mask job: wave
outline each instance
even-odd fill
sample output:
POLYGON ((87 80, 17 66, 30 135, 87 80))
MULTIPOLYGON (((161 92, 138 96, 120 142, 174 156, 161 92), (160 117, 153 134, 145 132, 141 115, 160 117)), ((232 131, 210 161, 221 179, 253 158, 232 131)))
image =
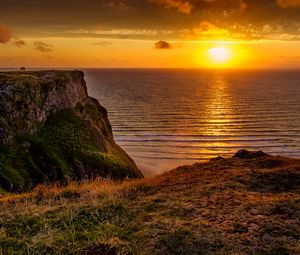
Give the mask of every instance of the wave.
POLYGON ((181 164, 205 160, 220 155, 227 156, 242 148, 253 150, 262 150, 273 155, 291 156, 296 157, 300 156, 300 72, 288 72, 272 71, 244 73, 235 72, 225 73, 224 72, 211 74, 204 71, 199 72, 168 70, 86 70, 86 78, 90 95, 98 99, 107 108, 115 139, 135 160, 138 165, 146 166, 147 169, 156 168, 172 168, 181 164))

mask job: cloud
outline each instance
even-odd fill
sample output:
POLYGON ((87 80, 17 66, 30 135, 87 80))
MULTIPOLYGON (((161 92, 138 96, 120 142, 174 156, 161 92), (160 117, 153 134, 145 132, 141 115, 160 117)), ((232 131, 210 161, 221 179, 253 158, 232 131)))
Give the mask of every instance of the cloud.
POLYGON ((165 41, 159 41, 155 43, 155 48, 158 49, 170 49, 172 48, 171 44, 165 41))
POLYGON ((34 44, 34 49, 38 51, 45 52, 51 52, 53 49, 53 45, 49 44, 39 41, 35 41, 34 44))
POLYGON ((173 8, 177 10, 179 12, 187 14, 190 14, 193 8, 193 6, 189 1, 179 0, 151 0, 151 2, 162 5, 166 8, 169 9, 173 8))
MULTIPOLYGON (((95 42, 100 41, 109 41, 113 39, 141 39, 158 41, 162 38, 167 41, 173 41, 180 40, 182 35, 189 35, 189 39, 201 40, 201 38, 215 38, 222 39, 222 35, 226 36, 230 33, 230 38, 255 39, 271 39, 280 37, 284 40, 295 40, 300 38, 300 0, 108 0, 90 0, 88 5, 83 5, 81 0, 73 0, 73 8, 70 8, 70 1, 64 0, 45 0, 41 1, 35 0, 0 0, 0 19, 14 25, 14 29, 37 38, 87 38, 94 38, 95 42), (211 21, 214 26, 203 26, 202 21, 211 21), (269 26, 268 31, 263 30, 264 26, 269 26)), ((172 48, 176 47, 172 43, 172 48)))
POLYGON ((102 7, 106 8, 110 8, 114 9, 118 11, 126 11, 131 9, 133 7, 131 7, 125 3, 120 1, 116 2, 106 2, 101 4, 102 7))
POLYGON ((195 39, 209 39, 226 38, 230 36, 230 32, 226 29, 220 28, 211 23, 207 21, 203 21, 196 27, 192 30, 192 37, 195 37, 195 39))
POLYGON ((204 0, 204 2, 209 3, 215 3, 221 6, 221 4, 225 4, 224 8, 227 4, 229 8, 229 6, 233 6, 241 10, 242 11, 246 10, 248 6, 246 2, 244 1, 246 0, 226 0, 228 1, 220 0, 204 0))
POLYGON ((42 56, 48 59, 57 59, 53 56, 49 55, 46 55, 42 56))
POLYGON ((295 7, 300 7, 300 0, 277 0, 278 5, 282 7, 282 8, 295 7))
POLYGON ((240 10, 242 11, 246 10, 248 6, 247 5, 243 0, 239 0, 238 2, 240 6, 240 10))
POLYGON ((9 42, 12 37, 12 30, 8 27, 4 26, 0 24, 0 43, 5 43, 9 42))
POLYGON ((113 42, 105 41, 101 41, 99 42, 95 42, 91 44, 101 46, 103 47, 106 47, 113 44, 111 43, 113 42))
POLYGON ((21 39, 16 37, 16 39, 15 37, 11 44, 17 47, 21 47, 26 46, 26 42, 25 41, 21 39))

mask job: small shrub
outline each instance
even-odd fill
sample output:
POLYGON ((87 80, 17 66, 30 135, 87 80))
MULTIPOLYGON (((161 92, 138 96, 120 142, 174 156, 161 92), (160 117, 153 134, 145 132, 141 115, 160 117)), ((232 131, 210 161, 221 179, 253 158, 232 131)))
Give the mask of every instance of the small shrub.
POLYGON ((281 245, 275 245, 263 250, 260 250, 254 253, 253 255, 292 255, 292 253, 290 253, 290 252, 285 246, 281 245))
POLYGON ((195 254, 200 255, 217 254, 225 247, 221 240, 216 237, 213 239, 211 239, 211 236, 206 236, 202 232, 203 236, 197 236, 192 233, 190 229, 180 228, 173 232, 166 235, 161 238, 158 245, 162 247, 163 253, 161 254, 172 255, 188 255, 195 254))

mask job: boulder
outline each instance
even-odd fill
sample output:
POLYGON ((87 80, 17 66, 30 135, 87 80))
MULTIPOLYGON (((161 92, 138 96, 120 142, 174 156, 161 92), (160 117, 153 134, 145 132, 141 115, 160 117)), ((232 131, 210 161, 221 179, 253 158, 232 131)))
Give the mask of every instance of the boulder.
POLYGON ((233 156, 234 158, 249 159, 261 157, 265 156, 269 156, 267 154, 262 151, 250 151, 243 149, 240 150, 233 156))

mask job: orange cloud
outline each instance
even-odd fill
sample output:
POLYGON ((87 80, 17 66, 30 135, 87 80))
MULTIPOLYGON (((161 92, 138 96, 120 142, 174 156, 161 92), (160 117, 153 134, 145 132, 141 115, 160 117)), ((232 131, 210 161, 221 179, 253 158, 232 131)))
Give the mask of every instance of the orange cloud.
POLYGON ((0 26, 0 43, 5 43, 9 42, 12 37, 12 33, 11 29, 5 26, 1 25, 0 26))
POLYGON ((277 2, 279 5, 280 6, 283 8, 294 7, 300 7, 300 0, 277 0, 277 2))
MULTIPOLYGON (((232 0, 229 2, 233 3, 239 7, 241 11, 243 11, 247 9, 247 4, 243 1, 245 0, 233 0, 232 2, 232 0)), ((223 1, 224 2, 223 0, 204 0, 205 2, 210 3, 219 2, 223 1)))
POLYGON ((107 41, 101 41, 99 42, 95 42, 91 44, 101 46, 103 47, 106 47, 113 44, 111 43, 113 42, 107 41))
POLYGON ((222 38, 222 39, 226 38, 230 36, 230 32, 228 30, 221 28, 218 27, 211 23, 207 21, 202 21, 198 26, 193 29, 192 34, 196 39, 213 39, 222 38))
POLYGON ((16 39, 15 37, 11 44, 15 46, 20 48, 21 47, 26 46, 26 42, 25 41, 21 39, 16 37, 16 39))
POLYGON ((182 13, 189 14, 190 14, 193 8, 194 8, 192 4, 190 2, 182 0, 151 0, 151 2, 162 5, 166 8, 170 9, 171 8, 178 9, 176 10, 182 13))
POLYGON ((34 44, 34 49, 38 51, 45 52, 51 52, 53 50, 53 46, 50 44, 45 43, 40 41, 35 41, 34 44))

